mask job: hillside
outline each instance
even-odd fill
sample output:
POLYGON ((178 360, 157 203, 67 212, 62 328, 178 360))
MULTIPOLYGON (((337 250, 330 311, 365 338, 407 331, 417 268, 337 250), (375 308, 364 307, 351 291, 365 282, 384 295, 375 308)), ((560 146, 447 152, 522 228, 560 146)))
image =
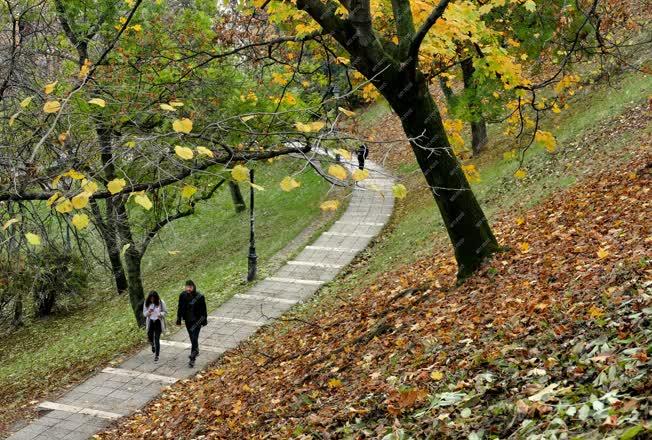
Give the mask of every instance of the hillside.
MULTIPOLYGON (((170 388, 162 397, 99 438, 387 438, 523 438, 541 436, 640 439, 650 434, 650 324, 652 285, 651 251, 652 115, 647 98, 652 91, 649 75, 630 75, 620 79, 621 94, 600 85, 576 99, 572 111, 545 122, 558 129, 559 150, 551 156, 538 150, 530 157, 528 177, 519 183, 512 176, 514 166, 501 160, 502 153, 512 147, 499 137, 478 164, 483 180, 474 187, 489 210, 494 230, 505 249, 462 285, 455 283, 456 268, 429 199, 414 166, 398 158, 391 162, 411 190, 382 239, 314 300, 227 354, 214 368, 170 388)), ((395 130, 389 115, 376 130, 395 130)))

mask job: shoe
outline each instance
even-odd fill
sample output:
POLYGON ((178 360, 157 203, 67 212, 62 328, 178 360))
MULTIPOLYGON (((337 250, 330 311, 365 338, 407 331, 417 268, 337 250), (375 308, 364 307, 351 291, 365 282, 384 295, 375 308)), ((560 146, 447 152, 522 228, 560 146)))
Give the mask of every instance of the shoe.
POLYGON ((158 362, 159 360, 159 356, 155 356, 154 359, 155 362, 158 362))
POLYGON ((196 365, 195 364, 194 360, 190 360, 188 365, 191 369, 192 368, 196 365))

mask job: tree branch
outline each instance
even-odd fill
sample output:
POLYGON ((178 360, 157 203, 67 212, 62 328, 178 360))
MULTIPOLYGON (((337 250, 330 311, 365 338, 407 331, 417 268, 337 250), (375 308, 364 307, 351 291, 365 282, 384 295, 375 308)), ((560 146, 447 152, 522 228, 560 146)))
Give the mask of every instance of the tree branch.
POLYGON ((407 64, 409 68, 408 71, 410 71, 417 68, 418 62, 418 53, 421 45, 430 28, 435 24, 438 19, 442 17, 450 1, 451 0, 441 0, 435 9, 431 13, 416 33, 408 49, 408 54, 407 64))

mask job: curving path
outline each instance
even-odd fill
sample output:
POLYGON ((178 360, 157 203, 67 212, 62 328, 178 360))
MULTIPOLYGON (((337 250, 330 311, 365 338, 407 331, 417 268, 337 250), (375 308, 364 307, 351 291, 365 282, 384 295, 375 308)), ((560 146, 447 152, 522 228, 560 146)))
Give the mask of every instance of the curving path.
MULTIPOLYGON (((100 431, 114 420, 134 412, 160 393, 167 386, 192 375, 220 357, 222 353, 233 348, 296 304, 310 298, 323 284, 332 280, 381 230, 387 222, 393 210, 392 180, 379 165, 367 160, 370 176, 355 188, 348 207, 338 221, 312 244, 308 246, 293 260, 289 261, 273 275, 257 283, 245 293, 237 294, 209 315, 208 325, 202 329, 200 340, 200 355, 193 370, 187 366, 189 344, 185 330, 176 332, 161 341, 161 360, 155 364, 149 346, 114 368, 107 368, 70 390, 55 402, 45 401, 39 404, 40 417, 10 436, 9 440, 83 440, 100 431)), ((348 168, 353 168, 353 164, 347 163, 348 168)))

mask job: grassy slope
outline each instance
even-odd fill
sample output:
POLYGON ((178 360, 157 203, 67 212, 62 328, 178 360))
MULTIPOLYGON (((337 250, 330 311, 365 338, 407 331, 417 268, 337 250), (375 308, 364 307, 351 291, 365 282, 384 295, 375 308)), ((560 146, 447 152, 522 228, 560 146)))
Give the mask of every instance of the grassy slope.
MULTIPOLYGON (((531 151, 526 164, 530 175, 522 182, 516 182, 512 176, 516 164, 501 161, 502 152, 513 148, 506 140, 494 135, 494 141, 478 166, 483 180, 474 186, 490 217, 495 219, 500 212, 523 212, 557 190, 570 185, 588 173, 594 173, 607 162, 615 163, 628 161, 629 153, 623 148, 632 143, 649 142, 652 129, 649 119, 639 118, 634 125, 628 125, 629 113, 636 105, 639 113, 645 110, 647 97, 652 93, 652 77, 639 74, 631 74, 622 78, 617 89, 600 86, 579 95, 573 107, 561 115, 545 121, 544 128, 553 129, 558 138, 560 148, 556 154, 550 155, 544 151, 531 151), (620 126, 622 130, 611 133, 611 127, 620 126), (590 138, 593 132, 597 134, 595 139, 590 138)), ((316 301, 296 310, 303 321, 312 315, 336 306, 341 308, 342 300, 346 301, 366 289, 375 290, 381 276, 401 278, 399 267, 408 269, 407 264, 442 249, 439 244, 447 245, 441 224, 437 217, 432 199, 422 187, 421 177, 413 172, 415 167, 407 165, 398 169, 408 186, 412 189, 405 203, 399 203, 397 212, 384 236, 367 252, 359 258, 350 270, 324 289, 316 301)), ((118 438, 143 421, 139 419, 106 438, 118 438)), ((297 402, 296 406, 317 404, 308 387, 302 401, 297 402)), ((212 400, 218 401, 223 397, 239 408, 239 403, 229 394, 211 396, 212 400)), ((268 347, 280 351, 280 357, 287 351, 291 353, 294 347, 268 347)), ((215 428, 219 432, 231 414, 225 415, 215 428)), ((220 369, 210 374, 219 382, 224 370, 220 369)), ((383 113, 382 109, 375 108, 370 123, 383 113)), ((266 340, 272 345, 269 335, 264 335, 267 339, 254 342, 254 348, 266 340)), ((310 422, 319 425, 319 417, 309 418, 310 422)), ((282 334, 284 325, 280 324, 274 331, 282 334)), ((212 416, 207 415, 207 423, 216 423, 212 416)), ((163 409, 156 416, 166 416, 163 409)), ((282 368, 292 368, 289 363, 282 368)), ((404 347, 399 345, 398 352, 404 347)), ((286 387, 293 387, 286 382, 286 387)))
MULTIPOLYGON (((119 298, 107 291, 105 283, 103 292, 97 294, 93 301, 101 301, 101 305, 92 307, 81 305, 65 314, 56 315, 46 320, 30 322, 27 326, 3 338, 0 344, 0 419, 8 424, 13 410, 48 391, 56 390, 83 377, 95 368, 114 358, 117 353, 126 353, 143 342, 143 332, 134 326, 132 313, 124 297, 119 298)), ((246 288, 243 278, 246 273, 249 230, 248 213, 235 215, 226 185, 213 199, 199 205, 197 216, 177 221, 163 230, 158 240, 150 246, 144 262, 145 287, 159 291, 175 313, 175 298, 186 278, 194 279, 208 300, 209 308, 214 308, 237 292, 246 288), (180 251, 175 255, 168 254, 168 250, 180 251)), ((277 183, 287 172, 287 166, 281 162, 274 166, 261 168, 257 175, 257 182, 267 189, 256 194, 257 221, 256 225, 257 249, 262 274, 270 268, 266 262, 320 215, 319 202, 327 188, 326 183, 311 171, 298 177, 302 184, 300 189, 288 194, 281 191, 277 183)), ((243 186, 243 195, 248 197, 249 190, 243 186)))

